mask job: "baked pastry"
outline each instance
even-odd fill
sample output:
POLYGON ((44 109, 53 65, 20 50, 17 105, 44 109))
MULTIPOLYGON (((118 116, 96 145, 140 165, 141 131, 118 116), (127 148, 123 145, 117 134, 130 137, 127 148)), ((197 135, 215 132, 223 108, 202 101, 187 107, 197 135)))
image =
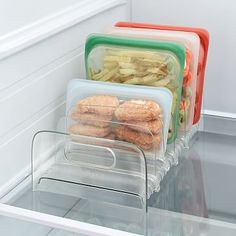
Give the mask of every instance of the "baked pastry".
POLYGON ((118 107, 115 111, 115 115, 118 121, 147 121, 159 119, 158 118, 161 112, 161 108, 160 107, 157 103, 153 101, 137 100, 128 100, 130 101, 126 101, 118 107))
POLYGON ((158 134, 161 130, 163 126, 161 119, 157 119, 159 120, 143 121, 128 121, 127 123, 129 126, 129 128, 137 131, 146 133, 151 134, 158 134))
POLYGON ((102 138, 110 134, 111 133, 111 129, 108 125, 108 127, 99 127, 88 125, 80 124, 77 124, 70 126, 69 131, 72 134, 79 135, 77 134, 82 135, 96 137, 100 137, 102 138))
POLYGON ((111 133, 104 137, 105 139, 114 140, 115 140, 115 135, 112 131, 111 133))
POLYGON ((79 121, 81 123, 85 124, 99 127, 103 128, 104 127, 108 127, 110 124, 111 119, 112 121, 112 115, 102 115, 90 113, 82 113, 75 111, 74 110, 71 114, 71 119, 75 121, 79 121))
POLYGON ((121 125, 117 127, 115 131, 116 137, 119 140, 121 140, 133 143, 134 144, 135 144, 144 150, 150 150, 155 148, 159 148, 159 146, 161 142, 161 137, 158 135, 154 135, 154 136, 144 133, 139 132, 122 125, 121 125))
POLYGON ((78 112, 83 113, 93 113, 105 116, 113 115, 113 114, 115 110, 119 105, 119 101, 117 97, 113 96, 105 95, 97 95, 95 96, 91 96, 79 101, 77 104, 77 108, 78 112))

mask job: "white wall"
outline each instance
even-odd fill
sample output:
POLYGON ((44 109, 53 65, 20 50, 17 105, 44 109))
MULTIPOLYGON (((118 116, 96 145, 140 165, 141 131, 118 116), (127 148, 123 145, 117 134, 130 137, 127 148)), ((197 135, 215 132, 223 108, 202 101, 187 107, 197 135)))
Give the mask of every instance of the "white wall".
POLYGON ((8 33, 12 31, 34 22, 66 8, 80 1, 78 0, 39 0, 41 1, 23 0, 19 1, 13 0, 0 0, 0 36, 8 33))
MULTIPOLYGON (((2 8, 0 8, 0 109, 1 113, 0 124, 0 198, 15 186, 27 177, 31 172, 30 166, 31 154, 31 143, 33 136, 37 131, 46 129, 55 130, 58 122, 61 117, 65 116, 64 103, 67 82, 73 78, 85 78, 84 53, 84 46, 85 40, 88 34, 96 32, 102 32, 103 29, 109 27, 119 20, 129 20, 129 9, 125 2, 118 0, 76 0, 51 0, 49 4, 45 0, 35 1, 35 7, 26 0, 21 0, 21 4, 11 2, 7 2, 3 5, 5 10, 12 4, 13 11, 17 16, 10 18, 1 14, 2 8), (6 23, 5 31, 11 34, 4 34, 1 28, 6 23), (20 13, 26 17, 18 18, 17 14, 20 13), (64 14, 59 14, 61 10, 65 10, 64 14), (72 7, 65 11, 66 6, 72 7), (20 26, 26 26, 24 31, 20 26), (40 24, 36 21, 40 18, 40 24), (30 6, 29 10, 25 9, 30 6), (44 17, 48 17, 46 21, 44 17), (28 24, 32 24, 30 28, 28 24)), ((9 12, 10 15, 14 13, 9 12)))
POLYGON ((132 20, 138 22, 147 22, 159 24, 182 25, 189 26, 204 27, 209 30, 210 36, 210 46, 207 69, 205 81, 205 95, 204 108, 210 110, 216 111, 218 115, 235 116, 236 118, 236 76, 234 70, 236 67, 236 43, 235 45, 236 31, 235 23, 236 21, 236 0, 224 0, 219 1, 213 0, 148 0, 144 1, 136 0, 132 0, 132 20))

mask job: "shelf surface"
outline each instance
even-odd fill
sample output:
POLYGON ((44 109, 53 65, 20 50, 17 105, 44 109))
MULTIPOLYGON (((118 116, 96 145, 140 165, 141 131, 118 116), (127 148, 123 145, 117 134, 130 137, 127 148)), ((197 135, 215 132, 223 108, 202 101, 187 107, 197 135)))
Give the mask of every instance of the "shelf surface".
MULTIPOLYGON (((197 235, 201 234, 213 236, 230 235, 236 235, 236 206, 234 202, 236 198, 236 188, 233 181, 236 176, 236 161, 235 157, 236 149, 236 137, 209 133, 199 132, 193 145, 180 157, 178 166, 172 168, 161 183, 161 188, 160 192, 153 194, 149 201, 149 211, 147 216, 137 209, 94 200, 87 200, 76 197, 44 192, 33 192, 30 185, 26 185, 26 187, 11 198, 7 204, 23 208, 85 222, 139 234, 156 235, 191 235, 197 235)), ((49 228, 45 229, 43 225, 36 236, 51 235, 77 235, 57 232, 49 228)), ((11 228, 12 220, 5 217, 0 217, 0 224, 1 228, 7 230, 11 228)), ((34 224, 18 222, 20 227, 24 227, 25 232, 31 232, 32 228, 34 224)), ((6 231, 5 235, 19 235, 14 233, 10 234, 6 231)))
POLYGON ((192 147, 184 153, 184 154, 181 158, 178 166, 172 168, 165 177, 161 184, 160 191, 158 194, 154 194, 150 199, 149 206, 197 216, 206 217, 218 220, 222 220, 227 222, 236 223, 236 207, 235 203, 236 195, 236 187, 234 183, 236 176, 236 137, 203 132, 198 134, 198 138, 192 147))

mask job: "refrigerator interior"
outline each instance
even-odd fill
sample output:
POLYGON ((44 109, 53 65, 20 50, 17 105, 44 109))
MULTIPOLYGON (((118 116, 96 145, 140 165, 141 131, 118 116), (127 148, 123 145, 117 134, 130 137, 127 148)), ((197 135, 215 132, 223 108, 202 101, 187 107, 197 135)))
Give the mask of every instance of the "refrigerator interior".
MULTIPOLYGON (((33 136, 38 130, 47 129, 54 130, 60 128, 60 119, 65 113, 65 89, 68 82, 71 78, 78 77, 84 78, 83 57, 84 40, 87 34, 95 31, 99 32, 119 20, 129 20, 129 9, 124 1, 112 1, 111 5, 106 0, 100 0, 106 7, 91 13, 90 17, 66 27, 34 44, 30 43, 22 48, 17 46, 14 50, 6 54, 1 54, 1 66, 3 76, 10 79, 0 83, 0 104, 3 114, 0 127, 0 153, 1 157, 0 168, 2 175, 0 182, 0 235, 14 236, 25 235, 43 236, 50 235, 96 235, 123 235, 201 235, 217 236, 226 235, 236 235, 236 189, 233 182, 236 176, 236 163, 235 159, 236 147, 235 119, 219 120, 215 117, 202 116, 202 125, 192 139, 189 149, 184 149, 179 159, 178 166, 172 167, 161 183, 160 191, 153 194, 148 201, 148 213, 124 203, 119 199, 115 200, 115 195, 107 195, 106 191, 87 187, 55 182, 55 188, 70 189, 75 193, 70 195, 43 191, 33 191, 30 157, 31 143, 33 136), (79 233, 79 229, 71 226, 77 223, 79 228, 83 222, 92 232, 79 233), (12 116, 11 106, 16 108, 17 116, 12 116), (47 223, 47 219, 53 222, 62 222, 57 224, 47 223), (34 103, 27 98, 30 96, 34 97, 34 103), (14 214, 14 209, 19 210, 19 215, 14 214), (37 222, 40 218, 45 220, 37 222), (221 126, 224 121, 226 126, 221 126), (29 216, 24 218, 24 214, 29 216)), ((57 5, 63 7, 65 1, 61 1, 62 5, 57 5)), ((94 1, 87 1, 90 5, 94 1)))

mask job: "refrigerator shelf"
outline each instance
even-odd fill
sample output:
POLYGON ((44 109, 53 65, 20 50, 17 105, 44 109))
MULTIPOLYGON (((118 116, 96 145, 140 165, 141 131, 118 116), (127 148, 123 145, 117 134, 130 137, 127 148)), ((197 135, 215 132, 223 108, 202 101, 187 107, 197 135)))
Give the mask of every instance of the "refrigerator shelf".
MULTIPOLYGON (((28 209, 34 212, 43 213, 77 221, 105 227, 109 229, 116 229, 141 235, 180 235, 189 235, 191 231, 196 235, 203 233, 208 236, 235 235, 236 231, 236 209, 234 209, 234 202, 236 190, 232 184, 222 184, 235 177, 235 137, 226 135, 199 132, 196 141, 190 148, 185 150, 179 159, 179 165, 175 167, 171 168, 161 183, 161 188, 159 192, 152 195, 148 203, 148 214, 143 214, 142 209, 110 203, 106 201, 100 201, 104 194, 101 193, 96 195, 96 199, 88 199, 77 196, 69 196, 51 192, 33 191, 30 181, 28 185, 24 188, 12 195, 5 204, 24 209, 28 209), (219 170, 222 174, 219 177, 219 170), (226 156, 222 159, 222 155, 226 156)), ((0 224, 5 225, 4 229, 11 225, 11 220, 1 217, 0 224)), ((29 232, 36 225, 27 223, 22 223, 29 232)), ((47 233, 40 233, 39 236, 43 236, 47 233)), ((14 236, 18 234, 11 234, 14 236)))

